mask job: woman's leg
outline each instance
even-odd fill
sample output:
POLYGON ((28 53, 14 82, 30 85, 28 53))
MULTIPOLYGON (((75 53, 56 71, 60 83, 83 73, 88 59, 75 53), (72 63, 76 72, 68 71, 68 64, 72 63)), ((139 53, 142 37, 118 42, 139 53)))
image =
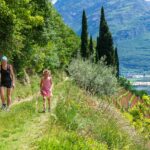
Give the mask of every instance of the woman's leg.
POLYGON ((7 106, 9 107, 11 104, 11 93, 12 89, 11 88, 7 88, 7 106))
POLYGON ((2 103, 2 105, 5 104, 5 94, 4 87, 0 87, 0 91, 2 103))

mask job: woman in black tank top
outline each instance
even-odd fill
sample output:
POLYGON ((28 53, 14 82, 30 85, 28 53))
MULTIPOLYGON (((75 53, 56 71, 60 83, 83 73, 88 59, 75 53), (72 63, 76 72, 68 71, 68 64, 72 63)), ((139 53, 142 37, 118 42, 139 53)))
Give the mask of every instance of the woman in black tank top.
POLYGON ((2 108, 5 108, 6 106, 5 102, 5 98, 4 94, 5 95, 4 91, 6 90, 4 90, 6 87, 7 91, 7 105, 8 109, 11 103, 11 92, 13 87, 15 86, 14 81, 14 73, 12 67, 12 66, 7 63, 7 57, 3 56, 2 58, 2 62, 0 67, 1 81, 0 86, 0 90, 2 102, 2 108))
POLYGON ((12 80, 11 76, 10 65, 7 65, 7 66, 6 70, 2 68, 2 64, 1 67, 1 85, 2 87, 11 88, 12 86, 12 80))

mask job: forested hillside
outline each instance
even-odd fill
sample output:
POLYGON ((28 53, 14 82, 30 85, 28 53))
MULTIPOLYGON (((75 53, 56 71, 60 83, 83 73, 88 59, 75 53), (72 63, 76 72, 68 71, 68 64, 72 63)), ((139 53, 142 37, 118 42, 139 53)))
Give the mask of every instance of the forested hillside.
POLYGON ((36 72, 40 72, 44 68, 49 68, 52 70, 55 68, 60 68, 64 66, 68 65, 72 56, 76 54, 79 44, 78 38, 72 30, 64 24, 60 16, 56 11, 48 0, 21 0, 23 1, 15 0, 0 0, 0 51, 1 55, 6 54, 10 60, 13 64, 18 76, 24 76, 24 71, 36 72))

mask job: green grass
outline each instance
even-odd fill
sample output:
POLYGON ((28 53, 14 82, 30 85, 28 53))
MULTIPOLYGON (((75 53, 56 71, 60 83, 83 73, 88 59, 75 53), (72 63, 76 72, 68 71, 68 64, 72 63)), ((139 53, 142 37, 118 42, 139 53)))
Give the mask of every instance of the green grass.
POLYGON ((19 139, 20 134, 24 131, 27 126, 28 121, 29 122, 35 117, 39 116, 39 115, 36 111, 35 101, 31 101, 33 102, 26 102, 16 106, 12 108, 10 112, 0 112, 0 145, 0 149, 11 149, 11 145, 13 148, 19 139))
POLYGON ((128 107, 130 108, 132 103, 136 97, 134 94, 133 94, 128 103, 128 107))
POLYGON ((25 98, 34 94, 39 91, 39 88, 40 80, 38 76, 33 76, 29 79, 31 80, 31 84, 27 84, 23 85, 20 81, 17 80, 16 82, 16 86, 14 90, 13 91, 12 98, 13 100, 23 98, 25 98))
MULTIPOLYGON (((102 113, 99 109, 94 108, 89 102, 92 102, 94 98, 89 95, 83 90, 82 90, 72 81, 67 79, 65 75, 61 74, 56 74, 54 79, 54 89, 52 103, 52 112, 44 114, 37 112, 36 99, 33 100, 33 101, 21 103, 12 107, 10 112, 0 112, 0 150, 30 149, 47 150, 105 150, 109 149, 116 150, 121 150, 119 149, 128 150, 132 149, 136 150, 140 150, 144 149, 142 144, 135 143, 133 139, 123 131, 119 127, 111 114, 106 111, 102 113)), ((37 78, 33 84, 34 88, 33 93, 38 90, 38 84, 39 79, 37 78)), ((39 97, 38 110, 42 110, 42 99, 39 97)), ((28 90, 26 88, 26 95, 28 90)), ((22 91, 24 88, 22 86, 22 91)))
POLYGON ((76 132, 70 131, 72 132, 67 132, 62 129, 58 128, 61 130, 59 132, 58 129, 54 129, 53 127, 53 131, 51 133, 52 138, 48 137, 43 139, 38 143, 39 145, 38 149, 41 150, 46 150, 44 149, 51 150, 84 150, 107 150, 107 146, 106 144, 102 144, 95 140, 91 138, 86 138, 77 134, 76 132))
POLYGON ((77 87, 72 81, 67 81, 61 86, 60 90, 54 92, 58 92, 59 101, 54 112, 54 117, 53 115, 49 118, 51 122, 48 127, 48 131, 44 137, 39 141, 38 140, 37 145, 38 149, 45 149, 49 150, 53 149, 64 150, 75 150, 77 149, 86 150, 107 149, 114 149, 118 150, 123 149, 128 150, 132 149, 136 150, 140 150, 144 149, 141 144, 134 143, 133 139, 132 139, 123 131, 120 128, 116 123, 116 122, 107 111, 103 113, 99 110, 95 109, 88 104, 88 101, 92 98, 83 91, 77 87), (99 148, 95 147, 95 149, 92 145, 96 146, 100 146, 99 148), (89 145, 89 140, 91 141, 89 145), (60 147, 57 146, 60 145, 60 147))
POLYGON ((121 95, 117 98, 117 101, 120 101, 121 99, 129 94, 129 91, 127 91, 127 92, 121 95))
MULTIPOLYGON (((27 124, 34 118, 39 116, 39 113, 36 112, 36 101, 34 100, 30 102, 24 102, 11 108, 10 112, 2 111, 0 109, 0 150, 11 149, 15 149, 15 147, 17 147, 19 139, 20 134, 22 134, 27 126, 28 126, 27 124)), ((17 80, 15 89, 13 90, 12 97, 13 101, 16 100, 23 99, 27 97, 31 96, 39 91, 39 83, 40 81, 38 76, 32 76, 31 79, 31 84, 24 85, 20 83, 21 82, 17 80)))

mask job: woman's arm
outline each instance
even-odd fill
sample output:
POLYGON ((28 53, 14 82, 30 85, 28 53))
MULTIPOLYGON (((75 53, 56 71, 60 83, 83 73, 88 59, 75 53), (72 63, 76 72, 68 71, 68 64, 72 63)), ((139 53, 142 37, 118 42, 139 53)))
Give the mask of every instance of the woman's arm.
POLYGON ((12 65, 10 65, 10 72, 12 80, 12 86, 15 87, 15 77, 12 65))

